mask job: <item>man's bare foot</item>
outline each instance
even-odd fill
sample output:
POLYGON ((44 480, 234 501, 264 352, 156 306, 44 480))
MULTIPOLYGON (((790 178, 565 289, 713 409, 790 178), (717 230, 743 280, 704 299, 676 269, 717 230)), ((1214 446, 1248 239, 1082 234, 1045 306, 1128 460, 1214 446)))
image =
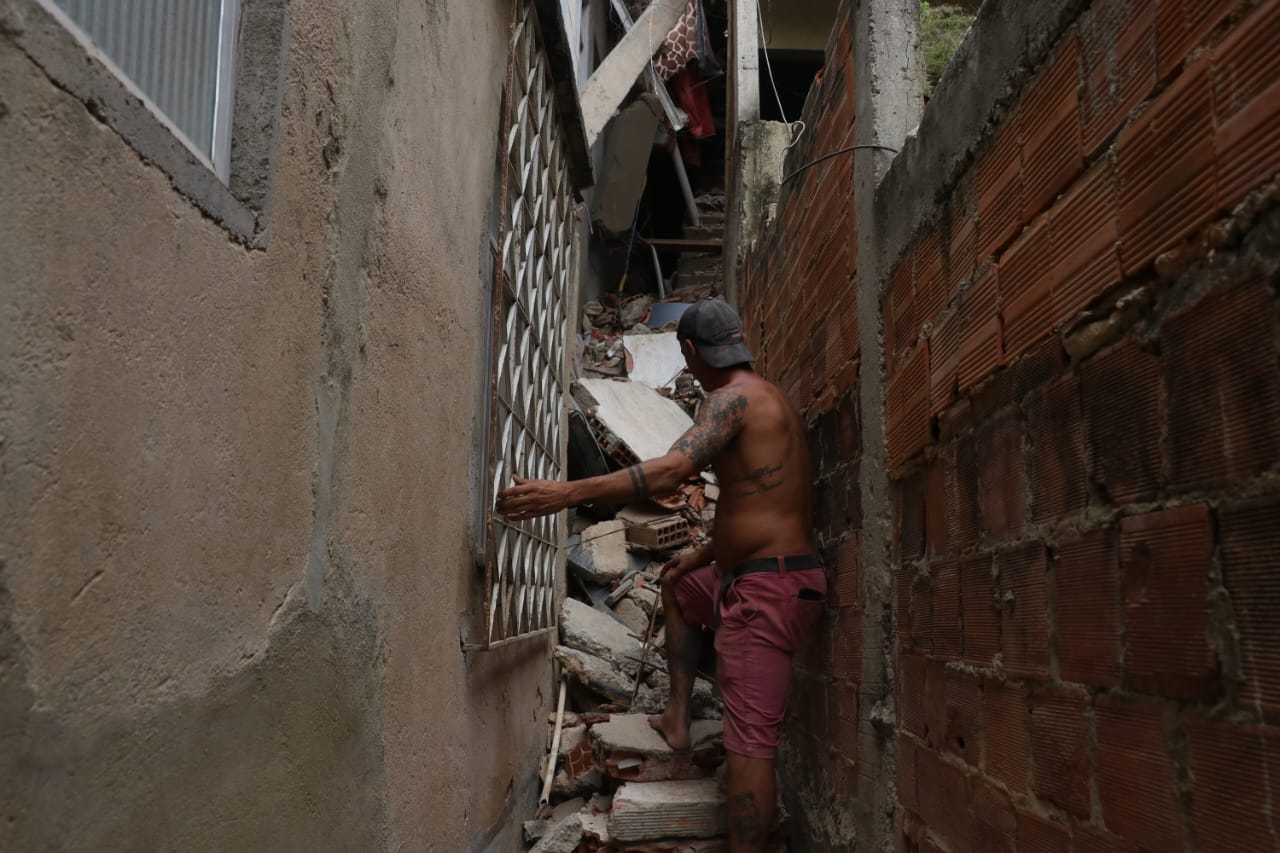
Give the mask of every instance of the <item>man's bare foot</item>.
POLYGON ((648 720, 650 726, 660 733, 673 750, 680 751, 689 749, 691 744, 689 729, 689 722, 681 715, 673 713, 671 709, 667 709, 661 715, 649 715, 648 720))

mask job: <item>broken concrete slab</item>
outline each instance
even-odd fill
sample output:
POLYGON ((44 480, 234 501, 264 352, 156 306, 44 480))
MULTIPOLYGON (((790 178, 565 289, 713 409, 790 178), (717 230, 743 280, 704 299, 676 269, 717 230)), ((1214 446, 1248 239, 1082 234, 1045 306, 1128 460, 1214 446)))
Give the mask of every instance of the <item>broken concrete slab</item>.
POLYGON ((607 812, 585 813, 581 814, 584 837, 593 838, 602 845, 608 845, 611 841, 608 831, 608 824, 609 816, 607 812))
POLYGON ((655 608, 661 609, 661 598, 658 592, 648 587, 640 587, 631 591, 627 597, 633 601, 647 614, 652 613, 655 608))
POLYGON ((549 819, 553 824, 560 822, 570 815, 578 813, 586 806, 587 802, 584 797, 579 796, 560 803, 553 808, 551 815, 549 819))
POLYGON ((613 612, 621 623, 634 635, 642 638, 648 630, 649 615, 629 596, 624 598, 613 608, 613 612))
POLYGON ((634 219, 637 205, 643 192, 651 152, 662 116, 662 108, 656 97, 646 93, 621 111, 609 124, 604 135, 602 168, 598 172, 599 179, 592 195, 592 217, 605 229, 615 234, 629 230, 634 219))
POLYGON ((561 641, 564 645, 604 660, 627 673, 634 674, 643 649, 642 644, 623 624, 607 615, 574 599, 566 599, 563 604, 559 624, 561 641))
POLYGON ((605 452, 624 465, 664 455, 671 447, 692 425, 692 420, 679 405, 642 383, 604 379, 584 379, 574 385, 574 396, 587 411, 588 418, 605 452))
POLYGON ((566 553, 569 569, 589 583, 602 587, 611 587, 624 577, 632 568, 627 546, 625 521, 614 519, 595 524, 583 531, 579 540, 575 543, 571 541, 566 553))
POLYGON ((588 729, 586 726, 574 726, 574 727, 562 729, 561 738, 559 745, 558 756, 563 757, 582 742, 587 737, 588 729))
POLYGON ((643 334, 628 334, 623 337, 624 348, 632 357, 632 367, 628 375, 632 382, 640 382, 654 389, 665 388, 673 389, 676 377, 687 367, 675 331, 643 334))
POLYGON ((612 701, 626 705, 630 699, 634 681, 604 659, 566 646, 559 646, 555 649, 554 657, 572 677, 591 691, 612 701))
POLYGON ((583 826, 581 816, 576 812, 569 815, 551 827, 532 849, 530 853, 574 853, 577 849, 583 834, 583 826))
POLYGON ((547 820, 530 820, 523 823, 524 840, 526 844, 534 844, 544 836, 551 827, 551 821, 547 820))
POLYGON ((727 819, 724 796, 715 778, 698 780, 655 782, 626 782, 616 791, 608 828, 613 841, 631 842, 674 838, 712 838, 727 833, 727 819))
POLYGON ((621 781, 655 782, 669 780, 683 780, 710 777, 725 759, 721 742, 722 724, 714 721, 695 721, 691 727, 691 748, 677 752, 671 748, 661 736, 649 726, 646 714, 613 715, 610 721, 594 726, 592 737, 599 766, 608 777, 621 781))

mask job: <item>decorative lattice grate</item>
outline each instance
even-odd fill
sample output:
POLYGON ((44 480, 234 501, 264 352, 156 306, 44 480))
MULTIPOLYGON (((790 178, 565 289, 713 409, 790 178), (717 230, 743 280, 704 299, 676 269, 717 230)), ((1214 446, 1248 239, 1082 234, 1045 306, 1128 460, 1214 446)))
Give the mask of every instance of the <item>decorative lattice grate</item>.
MULTIPOLYGON (((500 249, 496 267, 494 311, 495 380, 490 439, 491 478, 487 505, 492 509, 497 491, 510 483, 513 475, 558 480, 565 470, 565 359, 572 275, 574 198, 568 160, 556 111, 554 86, 532 3, 520 2, 507 80, 500 188, 501 220, 500 249)), ((565 514, 514 523, 491 511, 486 556, 487 602, 484 647, 542 633, 556 625, 556 583, 564 562, 565 514)))

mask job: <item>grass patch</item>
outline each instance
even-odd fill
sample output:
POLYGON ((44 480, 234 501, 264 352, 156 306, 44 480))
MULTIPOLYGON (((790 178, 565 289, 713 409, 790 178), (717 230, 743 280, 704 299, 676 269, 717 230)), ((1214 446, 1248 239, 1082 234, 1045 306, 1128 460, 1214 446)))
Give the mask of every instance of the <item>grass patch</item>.
POLYGON ((921 36, 927 82, 927 91, 931 93, 962 41, 975 16, 973 12, 954 4, 921 2, 921 36))

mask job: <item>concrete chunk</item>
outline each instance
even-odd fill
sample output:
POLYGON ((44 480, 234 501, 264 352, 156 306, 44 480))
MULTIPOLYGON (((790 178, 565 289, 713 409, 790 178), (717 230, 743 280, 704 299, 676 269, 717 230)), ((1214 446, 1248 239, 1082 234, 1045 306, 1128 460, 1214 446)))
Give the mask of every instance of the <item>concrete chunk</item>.
POLYGON ((643 645, 623 624, 612 617, 574 599, 566 599, 563 605, 560 618, 560 633, 562 644, 605 660, 621 670, 631 673, 636 672, 643 645))
POLYGON ((711 776, 723 760, 723 750, 719 739, 722 733, 722 723, 715 721, 696 720, 691 727, 692 749, 676 752, 648 723, 646 714, 617 715, 593 728, 591 737, 598 762, 605 774, 616 780, 646 782, 695 779, 711 776))
POLYGON ((532 849, 530 853, 575 853, 583 835, 583 826, 581 816, 575 812, 555 824, 538 842, 532 849))
POLYGON ((566 553, 570 569, 589 583, 604 587, 611 587, 624 577, 632 568, 627 549, 626 527, 623 521, 616 519, 595 524, 583 531, 578 544, 571 544, 566 553))
POLYGON ((629 842, 675 838, 711 838, 727 832, 727 817, 724 797, 715 778, 689 781, 625 783, 616 791, 608 828, 610 836, 614 841, 629 842))
POLYGON ((593 655, 565 646, 558 646, 553 654, 569 674, 591 691, 612 701, 624 704, 630 701, 634 682, 607 661, 593 655))
POLYGON ((617 617, 631 634, 642 638, 648 629, 649 617, 645 610, 630 597, 624 597, 613 609, 617 617))

